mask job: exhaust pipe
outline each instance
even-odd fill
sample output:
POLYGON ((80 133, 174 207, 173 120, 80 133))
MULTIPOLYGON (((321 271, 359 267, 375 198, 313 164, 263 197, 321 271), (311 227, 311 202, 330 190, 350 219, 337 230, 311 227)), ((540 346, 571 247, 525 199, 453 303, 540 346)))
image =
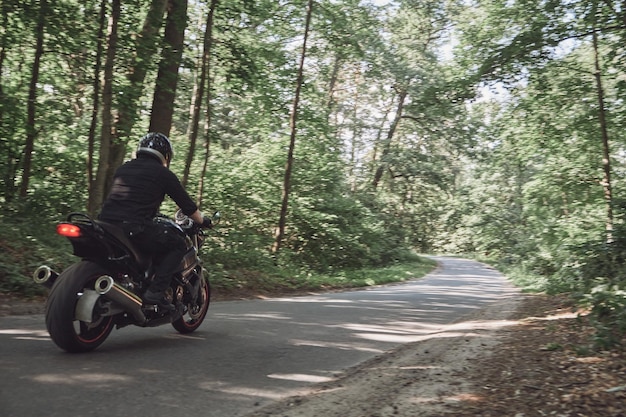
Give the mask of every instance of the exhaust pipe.
POLYGON ((114 302, 118 303, 125 311, 130 312, 138 323, 142 325, 146 323, 146 318, 141 309, 143 303, 140 297, 127 290, 115 282, 111 276, 103 275, 98 278, 95 283, 95 291, 99 294, 104 296, 114 302))
POLYGON ((33 279, 35 283, 42 285, 50 289, 59 275, 59 274, 46 265, 42 265, 35 270, 33 274, 33 279))

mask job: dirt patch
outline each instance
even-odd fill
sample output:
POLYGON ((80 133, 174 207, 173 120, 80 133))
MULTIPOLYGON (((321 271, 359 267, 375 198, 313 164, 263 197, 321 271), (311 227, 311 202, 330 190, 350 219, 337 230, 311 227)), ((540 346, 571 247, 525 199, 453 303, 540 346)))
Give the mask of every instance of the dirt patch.
POLYGON ((45 298, 43 297, 28 299, 17 297, 7 294, 0 293, 0 316, 15 315, 44 314, 45 310, 45 298))
POLYGON ((473 387, 473 400, 459 402, 452 413, 456 416, 473 416, 496 417, 506 416, 527 417, 531 416, 590 417, 626 416, 626 353, 623 348, 608 352, 592 352, 591 345, 593 331, 585 312, 573 309, 566 297, 529 296, 516 314, 516 324, 501 331, 501 343, 490 355, 476 359, 468 378, 473 387))
POLYGON ((581 356, 587 349, 591 328, 584 317, 579 317, 564 297, 524 296, 514 301, 493 305, 477 314, 445 328, 438 334, 426 340, 406 345, 349 370, 335 381, 318 386, 310 395, 290 398, 257 411, 247 417, 281 416, 288 417, 382 417, 487 416, 500 417, 561 416, 626 416, 626 358, 623 352, 610 352, 581 356))
MULTIPOLYGON (((444 416, 520 417, 543 416, 571 417, 584 416, 591 417, 626 416, 626 353, 621 351, 595 353, 589 349, 592 331, 584 312, 574 310, 566 297, 526 296, 494 304, 420 341, 406 345, 347 370, 333 381, 314 386, 309 395, 289 398, 258 410, 248 417, 282 416, 287 417, 425 417, 444 416)), ((0 315, 38 314, 43 312, 43 299, 25 300, 0 294, 0 315)), ((231 294, 218 299, 251 298, 250 294, 240 297, 231 294)))

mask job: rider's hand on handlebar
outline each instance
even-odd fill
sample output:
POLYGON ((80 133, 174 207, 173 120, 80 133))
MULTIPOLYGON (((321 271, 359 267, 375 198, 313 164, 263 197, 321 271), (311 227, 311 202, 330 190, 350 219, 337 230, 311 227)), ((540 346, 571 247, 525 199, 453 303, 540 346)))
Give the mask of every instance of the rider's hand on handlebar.
POLYGON ((206 217, 203 218, 202 227, 204 228, 211 229, 213 226, 212 221, 210 218, 206 217))

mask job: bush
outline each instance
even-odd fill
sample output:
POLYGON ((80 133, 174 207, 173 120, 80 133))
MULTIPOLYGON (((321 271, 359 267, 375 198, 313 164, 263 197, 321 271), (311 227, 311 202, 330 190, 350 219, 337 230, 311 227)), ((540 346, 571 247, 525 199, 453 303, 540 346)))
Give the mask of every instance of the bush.
POLYGON ((626 292, 623 287, 610 284, 604 279, 597 279, 598 283, 584 298, 591 310, 591 319, 596 331, 594 339, 597 346, 605 349, 622 343, 626 332, 626 292))
POLYGON ((568 292, 590 309, 590 318, 596 330, 594 337, 595 343, 599 348, 607 348, 622 343, 626 330, 626 241, 622 233, 616 232, 614 241, 610 243, 602 242, 589 242, 569 249, 569 255, 559 270, 550 277, 548 289, 551 293, 562 292, 568 292))

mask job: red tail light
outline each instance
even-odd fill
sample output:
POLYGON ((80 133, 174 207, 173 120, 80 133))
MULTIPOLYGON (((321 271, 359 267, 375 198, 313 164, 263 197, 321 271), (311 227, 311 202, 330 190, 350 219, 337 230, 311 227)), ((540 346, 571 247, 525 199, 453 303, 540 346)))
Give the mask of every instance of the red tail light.
POLYGON ((72 238, 80 237, 81 235, 81 231, 79 227, 75 225, 67 223, 62 223, 58 224, 56 229, 58 234, 65 237, 72 238))

